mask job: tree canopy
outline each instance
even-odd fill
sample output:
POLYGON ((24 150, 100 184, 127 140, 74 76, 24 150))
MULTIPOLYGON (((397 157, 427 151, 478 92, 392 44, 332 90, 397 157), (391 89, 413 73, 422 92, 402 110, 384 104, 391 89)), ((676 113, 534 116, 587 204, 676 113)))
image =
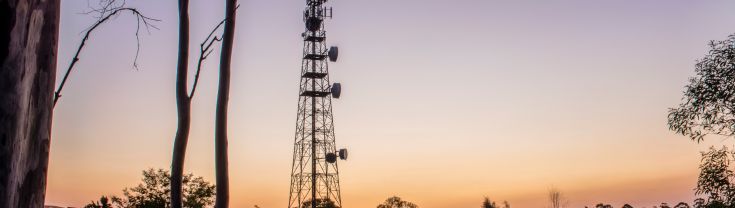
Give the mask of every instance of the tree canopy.
MULTIPOLYGON (((316 204, 316 208, 340 208, 330 199, 326 199, 318 198, 315 200, 316 204)), ((302 203, 301 208, 311 208, 312 206, 312 202, 313 201, 309 200, 302 203)))
MULTIPOLYGON (((102 197, 98 203, 93 202, 84 208, 112 208, 113 206, 119 208, 166 208, 170 207, 170 180, 171 176, 168 171, 161 169, 149 169, 143 171, 143 176, 142 183, 132 188, 125 188, 123 191, 124 197, 111 196, 112 203, 109 205, 107 197, 102 197)), ((201 177, 196 177, 192 174, 186 174, 183 178, 183 206, 189 208, 201 208, 211 206, 214 202, 215 186, 206 181, 201 177)))
POLYGON ((730 162, 733 155, 732 152, 725 147, 718 149, 711 147, 709 151, 702 153, 702 162, 700 165, 700 172, 695 193, 698 195, 702 194, 707 195, 707 207, 719 204, 726 205, 726 206, 735 205, 735 186, 733 186, 732 181, 735 177, 732 170, 730 170, 730 162))
POLYGON ((376 207, 379 208, 417 208, 419 207, 415 204, 407 201, 402 200, 399 196, 394 196, 387 199, 381 204, 376 207))
POLYGON ((481 207, 484 208, 497 208, 496 203, 492 201, 487 197, 484 198, 484 199, 481 207))
POLYGON ((696 141, 701 141, 703 137, 709 134, 728 136, 735 136, 735 33, 722 41, 711 41, 709 44, 710 50, 702 59, 697 61, 695 68, 696 76, 689 79, 689 83, 685 88, 681 104, 678 107, 669 109, 668 121, 669 129, 679 134, 685 135, 696 141))

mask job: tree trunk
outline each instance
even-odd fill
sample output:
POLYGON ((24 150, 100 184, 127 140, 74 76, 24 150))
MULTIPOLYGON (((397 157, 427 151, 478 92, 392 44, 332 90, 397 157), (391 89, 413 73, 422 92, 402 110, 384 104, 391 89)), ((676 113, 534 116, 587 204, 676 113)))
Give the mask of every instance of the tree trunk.
POLYGON ((53 93, 55 80, 60 6, 60 0, 0 0, 0 207, 24 207, 39 208, 44 206, 46 179, 47 175, 53 102, 53 93))
POLYGON ((223 39, 220 61, 220 73, 216 111, 215 132, 215 138, 216 192, 216 197, 215 208, 225 208, 229 207, 229 178, 228 174, 227 131, 227 116, 229 95, 231 59, 234 40, 234 36, 236 17, 236 8, 237 0, 226 0, 226 9, 223 39))
POLYGON ((179 0, 179 36, 178 61, 176 83, 176 95, 178 118, 178 124, 174 144, 171 169, 171 208, 182 208, 182 181, 185 158, 186 150, 189 136, 191 115, 191 99, 187 93, 188 81, 189 32, 189 19, 188 10, 189 0, 179 0))

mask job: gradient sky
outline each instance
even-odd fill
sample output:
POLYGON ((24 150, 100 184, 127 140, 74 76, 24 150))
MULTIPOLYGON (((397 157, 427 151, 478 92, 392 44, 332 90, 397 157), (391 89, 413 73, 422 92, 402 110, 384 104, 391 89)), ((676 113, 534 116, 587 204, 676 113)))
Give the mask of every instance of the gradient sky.
MULTIPOLYGON (((548 1, 432 0, 332 0, 335 19, 327 21, 328 43, 340 46, 340 61, 331 65, 331 79, 344 84, 343 97, 333 102, 338 148, 349 147, 352 158, 339 166, 344 207, 373 207, 394 194, 427 208, 478 207, 484 195, 497 201, 508 200, 513 207, 541 207, 546 205, 546 191, 553 186, 563 191, 573 208, 605 202, 618 207, 627 202, 638 207, 683 201, 692 202, 700 151, 710 146, 735 145, 732 139, 710 138, 701 145, 668 131, 666 123, 667 108, 676 106, 696 60, 706 54, 708 40, 720 40, 735 32, 735 1, 644 0, 606 1, 570 0, 548 1)), ((89 42, 55 110, 46 201, 51 205, 82 206, 101 195, 120 194, 123 188, 138 185, 143 168, 169 168, 176 122, 174 89, 176 58, 177 4, 173 1, 128 0, 128 4, 161 21, 158 29, 141 35, 140 71, 131 68, 135 50, 135 19, 126 13, 98 30, 89 42)), ((301 54, 303 24, 300 20, 305 1, 242 0, 237 22, 230 102, 229 148, 232 207, 285 207, 287 203, 301 54)), ((208 60, 193 105, 193 120, 185 170, 214 181, 213 131, 218 59, 208 60)), ((87 0, 63 0, 58 63, 60 73, 67 67, 85 28, 95 20, 81 13, 87 11, 87 0)), ((198 44, 222 17, 224 1, 194 0, 191 6, 192 30, 192 67, 198 54, 198 44)))

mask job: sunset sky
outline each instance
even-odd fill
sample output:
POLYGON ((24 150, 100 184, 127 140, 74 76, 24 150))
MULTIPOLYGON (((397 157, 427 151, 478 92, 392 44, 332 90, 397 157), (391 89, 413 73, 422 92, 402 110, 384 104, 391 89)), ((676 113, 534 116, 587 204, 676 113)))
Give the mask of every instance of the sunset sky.
MULTIPOLYGON (((735 1, 643 0, 604 1, 572 0, 503 1, 483 0, 331 0, 335 18, 326 22, 328 44, 340 46, 340 62, 330 64, 331 80, 343 83, 342 98, 333 102, 337 148, 349 148, 350 159, 339 163, 343 205, 347 208, 373 207, 394 194, 425 208, 478 208, 484 196, 519 207, 545 207, 548 188, 555 187, 562 191, 573 208, 604 202, 620 208, 625 202, 638 207, 693 201, 701 151, 712 145, 733 147, 735 139, 710 137, 700 144, 669 131, 666 124, 667 109, 679 104, 683 88, 694 73, 694 62, 706 53, 708 40, 721 40, 735 32, 735 1)), ((134 16, 123 14, 94 32, 54 111, 54 117, 46 202, 53 205, 82 206, 102 195, 122 195, 121 189, 139 184, 142 170, 149 168, 169 168, 176 125, 174 89, 177 43, 177 1, 128 0, 128 5, 155 19, 160 30, 141 33, 140 70, 131 67, 136 48, 134 16)), ((229 116, 231 207, 287 207, 302 48, 304 0, 241 0, 236 29, 229 116)), ((207 60, 193 104, 193 120, 185 170, 214 182, 214 117, 218 59, 207 60)), ((59 79, 68 65, 83 35, 82 31, 96 20, 82 13, 89 11, 86 0, 65 0, 62 5, 58 68, 59 79)), ((224 1, 194 0, 191 6, 191 67, 195 67, 199 43, 223 17, 224 1)))

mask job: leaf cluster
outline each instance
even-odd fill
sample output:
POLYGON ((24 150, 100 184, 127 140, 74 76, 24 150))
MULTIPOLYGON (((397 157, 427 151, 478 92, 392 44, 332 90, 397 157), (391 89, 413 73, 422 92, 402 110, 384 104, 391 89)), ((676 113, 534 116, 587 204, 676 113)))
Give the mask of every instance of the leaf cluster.
MULTIPOLYGON (((113 206, 117 208, 166 208, 170 207, 170 180, 171 176, 168 171, 161 169, 149 169, 143 171, 143 178, 141 183, 134 187, 130 188, 124 188, 123 193, 124 197, 118 197, 114 196, 110 197, 112 203, 108 202, 108 198, 103 196, 98 203, 93 201, 84 208, 112 208, 113 206)), ((210 206, 214 204, 215 186, 206 181, 201 177, 197 177, 192 174, 187 174, 183 176, 183 207, 192 208, 202 208, 210 206)))
MULTIPOLYGON (((328 199, 317 198, 315 201, 316 208, 340 208, 332 200, 328 199)), ((306 201, 301 204, 301 208, 311 208, 312 206, 312 202, 313 201, 310 200, 306 201)))
POLYGON ((735 185, 733 184, 735 177, 735 175, 730 168, 730 163, 733 159, 733 153, 725 147, 721 149, 716 149, 710 146, 710 150, 702 153, 702 158, 700 166, 700 172, 696 188, 695 189, 695 194, 700 195, 707 195, 707 205, 714 205, 721 204, 728 207, 735 206, 735 185))
POLYGON ((387 199, 386 200, 386 201, 381 204, 376 207, 378 208, 417 208, 419 207, 415 204, 407 201, 402 200, 399 196, 394 196, 387 199))
POLYGON ((708 134, 731 136, 735 136, 735 33, 722 41, 711 41, 709 44, 710 49, 703 59, 697 61, 695 68, 696 76, 689 79, 689 83, 685 88, 682 102, 678 107, 669 109, 668 120, 669 129, 679 134, 685 135, 698 142, 702 140, 708 134))

